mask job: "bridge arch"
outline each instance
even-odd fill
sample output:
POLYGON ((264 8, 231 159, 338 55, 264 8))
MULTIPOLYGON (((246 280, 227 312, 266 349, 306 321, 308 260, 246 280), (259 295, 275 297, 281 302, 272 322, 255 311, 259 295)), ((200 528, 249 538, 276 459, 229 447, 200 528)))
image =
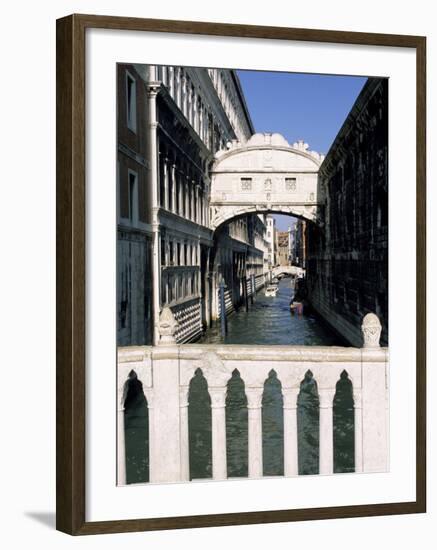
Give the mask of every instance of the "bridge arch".
POLYGON ((324 157, 316 152, 308 150, 308 144, 300 141, 290 145, 281 134, 258 133, 253 135, 244 145, 237 141, 229 142, 227 150, 217 152, 211 170, 210 228, 215 229, 230 220, 245 214, 275 212, 305 219, 317 223, 318 219, 318 172, 324 157))

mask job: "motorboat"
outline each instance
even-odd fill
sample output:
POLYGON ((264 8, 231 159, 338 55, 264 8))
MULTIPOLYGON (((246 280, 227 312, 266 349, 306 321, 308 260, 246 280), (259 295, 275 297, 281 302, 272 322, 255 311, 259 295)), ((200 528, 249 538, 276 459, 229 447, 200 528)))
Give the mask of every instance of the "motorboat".
POLYGON ((268 297, 275 297, 279 289, 278 285, 270 284, 266 287, 265 292, 265 296, 268 297))

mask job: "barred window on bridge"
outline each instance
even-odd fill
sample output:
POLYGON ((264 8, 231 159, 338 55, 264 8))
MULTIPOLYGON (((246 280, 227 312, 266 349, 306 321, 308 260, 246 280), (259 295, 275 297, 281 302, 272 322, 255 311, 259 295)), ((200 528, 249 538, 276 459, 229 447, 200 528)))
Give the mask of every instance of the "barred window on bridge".
POLYGON ((241 178, 241 189, 244 190, 251 190, 252 188, 252 178, 241 178))

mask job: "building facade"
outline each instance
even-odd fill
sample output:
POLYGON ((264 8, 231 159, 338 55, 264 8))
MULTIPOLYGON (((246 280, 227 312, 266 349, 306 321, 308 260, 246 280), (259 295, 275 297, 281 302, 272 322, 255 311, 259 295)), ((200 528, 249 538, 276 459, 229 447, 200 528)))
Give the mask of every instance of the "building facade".
POLYGON ((291 229, 290 227, 287 231, 276 231, 276 241, 277 265, 282 266, 288 266, 292 265, 292 247, 293 239, 291 229))
MULTIPOLYGON (((164 306, 169 305, 179 325, 176 336, 178 342, 187 342, 197 337, 216 315, 215 285, 229 268, 222 254, 212 250, 222 242, 214 237, 209 222, 210 179, 209 168, 215 153, 233 141, 246 142, 254 132, 237 75, 234 71, 224 70, 161 66, 119 64, 117 69, 118 87, 118 168, 117 279, 118 345, 148 344, 157 342, 159 314, 164 306)), ((246 216, 246 230, 239 231, 239 221, 230 223, 231 254, 243 254, 245 271, 249 273, 263 271, 263 261, 258 250, 262 221, 257 215, 246 216), (241 250, 244 238, 248 239, 244 254, 241 250)))
POLYGON ((266 217, 267 229, 266 233, 267 247, 267 262, 269 270, 276 265, 276 223, 275 219, 271 214, 267 214, 266 217))
POLYGON ((382 324, 382 345, 388 344, 388 79, 369 78, 337 136, 320 168, 319 177, 319 195, 321 227, 310 223, 306 233, 308 254, 307 286, 309 298, 314 309, 353 346, 361 346, 360 320, 369 312, 375 312, 382 324))
POLYGON ((307 222, 299 218, 296 222, 294 229, 293 246, 293 265, 300 267, 305 270, 306 266, 306 232, 307 222))

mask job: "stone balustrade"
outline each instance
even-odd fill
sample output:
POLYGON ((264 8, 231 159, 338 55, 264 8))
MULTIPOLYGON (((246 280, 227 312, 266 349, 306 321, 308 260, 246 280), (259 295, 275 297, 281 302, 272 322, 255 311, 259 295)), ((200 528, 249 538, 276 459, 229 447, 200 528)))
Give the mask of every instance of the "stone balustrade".
POLYGON ((176 342, 182 344, 196 338, 202 333, 201 308, 200 298, 197 297, 190 300, 186 300, 181 303, 171 307, 174 317, 178 324, 175 333, 176 342))
POLYGON ((337 384, 345 376, 350 381, 353 394, 354 442, 354 472, 382 472, 388 469, 387 375, 388 365, 388 348, 379 348, 377 318, 371 314, 363 324, 364 346, 359 348, 303 346, 179 345, 171 342, 173 329, 167 321, 165 337, 162 344, 154 347, 124 347, 118 349, 118 484, 126 483, 123 420, 126 382, 133 371, 141 382, 149 411, 149 465, 151 482, 186 481, 190 479, 190 441, 188 412, 190 383, 197 374, 201 373, 207 383, 211 409, 212 479, 227 479, 226 449, 227 445, 226 422, 226 399, 228 383, 236 369, 244 383, 244 391, 247 398, 248 430, 248 478, 263 477, 263 443, 262 420, 263 394, 266 381, 273 372, 281 386, 283 408, 284 476, 298 475, 298 398, 303 380, 309 376, 316 382, 319 404, 319 474, 330 474, 334 472, 333 407, 337 384))

